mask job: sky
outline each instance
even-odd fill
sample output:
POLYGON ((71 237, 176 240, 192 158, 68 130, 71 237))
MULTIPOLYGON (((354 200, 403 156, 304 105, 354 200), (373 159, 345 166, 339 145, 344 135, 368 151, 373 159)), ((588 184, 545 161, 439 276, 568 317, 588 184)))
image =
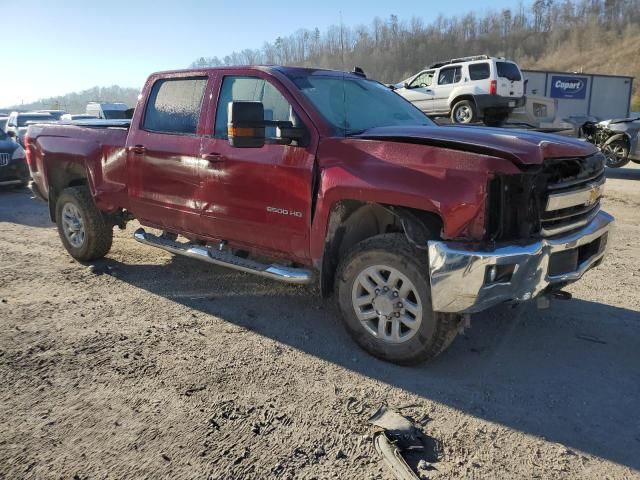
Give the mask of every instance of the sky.
POLYGON ((388 18, 390 14, 397 14, 402 21, 418 15, 428 24, 440 14, 450 16, 516 6, 519 2, 502 0, 395 2, 376 0, 270 1, 166 0, 109 0, 105 1, 75 0, 0 0, 0 16, 2 23, 3 50, 0 81, 0 108, 99 86, 116 85, 141 88, 147 76, 155 71, 188 67, 191 62, 200 57, 222 56, 247 48, 260 48, 265 41, 273 42, 278 36, 286 36, 301 28, 325 30, 330 25, 340 23, 340 15, 345 25, 370 24, 374 17, 388 18))

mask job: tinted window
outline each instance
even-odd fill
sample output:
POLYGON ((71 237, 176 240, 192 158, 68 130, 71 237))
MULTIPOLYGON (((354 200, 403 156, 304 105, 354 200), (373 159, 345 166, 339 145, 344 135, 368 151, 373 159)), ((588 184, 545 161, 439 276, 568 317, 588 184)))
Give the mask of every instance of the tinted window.
POLYGON ((334 128, 342 130, 346 134, 355 134, 376 127, 406 125, 434 125, 431 121, 418 109, 388 88, 378 82, 362 79, 347 78, 313 75, 292 78, 296 85, 322 115, 334 128))
MULTIPOLYGON (((103 110, 103 112, 105 119, 128 119, 127 112, 126 110, 103 110)), ((197 115, 199 115, 200 105, 199 103, 196 108, 198 108, 197 115)), ((198 119, 196 117, 196 128, 198 119)))
POLYGON ((439 85, 443 85, 455 83, 459 82, 461 79, 461 69, 460 65, 455 67, 451 67, 442 69, 439 74, 438 83, 439 85))
POLYGON ((518 68, 514 63, 508 62, 496 62, 497 67, 497 71, 498 77, 506 78, 513 81, 521 81, 521 76, 520 72, 518 68))
POLYGON ((485 63, 471 64, 468 66, 469 72, 469 76, 471 80, 480 80, 489 78, 490 74, 490 67, 488 63, 484 62, 485 63))
MULTIPOLYGON (((228 76, 224 78, 220 94, 216 113, 215 132, 215 138, 227 138, 228 120, 228 103, 235 101, 258 101, 264 103, 264 120, 285 121, 292 121, 295 126, 300 123, 292 110, 291 106, 284 96, 270 83, 258 77, 238 76, 228 76)), ((267 127, 265 133, 265 137, 276 137, 276 127, 267 127)))
MULTIPOLYGON (((157 81, 153 86, 150 94, 145 113, 143 128, 150 131, 183 134, 196 134, 203 96, 207 81, 204 77, 200 78, 178 79, 166 79, 157 81)), ((126 112, 115 112, 119 115, 126 112)))
POLYGON ((30 115, 26 115, 20 114, 17 119, 17 126, 20 127, 26 126, 26 122, 35 122, 40 121, 49 122, 57 120, 48 114, 30 115))

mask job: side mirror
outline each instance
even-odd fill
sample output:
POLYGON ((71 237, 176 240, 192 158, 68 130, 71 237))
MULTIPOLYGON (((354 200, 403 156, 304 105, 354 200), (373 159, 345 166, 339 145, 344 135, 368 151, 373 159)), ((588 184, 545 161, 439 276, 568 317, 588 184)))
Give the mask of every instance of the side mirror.
POLYGON ((410 87, 408 82, 404 82, 403 86, 404 86, 405 89, 411 88, 410 87))
POLYGON ((259 148, 265 145, 265 134, 264 107, 261 102, 243 101, 228 102, 228 140, 231 146, 239 148, 259 148))
POLYGON ((13 138, 17 137, 16 136, 16 132, 12 130, 10 130, 6 132, 7 136, 13 138))

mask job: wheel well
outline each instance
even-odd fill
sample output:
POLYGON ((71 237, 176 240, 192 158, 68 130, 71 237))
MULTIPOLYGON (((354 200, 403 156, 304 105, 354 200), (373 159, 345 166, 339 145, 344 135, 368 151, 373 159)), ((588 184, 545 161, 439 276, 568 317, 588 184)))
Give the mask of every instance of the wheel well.
POLYGON ((605 142, 605 145, 612 143, 618 140, 621 140, 630 151, 631 145, 631 140, 628 134, 624 132, 623 133, 619 133, 612 136, 605 142))
POLYGON ((48 177, 49 187, 49 210, 51 221, 56 222, 56 208, 57 198, 64 189, 71 187, 85 185, 88 183, 85 169, 81 165, 73 163, 69 163, 65 165, 56 165, 56 168, 49 171, 48 177))
MULTIPOLYGON (((455 98, 451 101, 450 106, 451 110, 454 110, 453 109, 458 102, 463 100, 467 100, 473 103, 474 107, 476 107, 477 111, 477 106, 474 98, 473 95, 465 94, 466 95, 461 95, 455 98)), ((476 115, 477 114, 480 113, 476 111, 476 115)))
POLYGON ((330 214, 324 251, 322 259, 320 285, 323 296, 328 296, 333 289, 335 272, 341 259, 350 248, 361 241, 380 234, 400 232, 405 233, 409 241, 419 248, 426 248, 426 244, 429 239, 439 238, 442 230, 442 222, 439 216, 433 213, 415 209, 351 200, 346 200, 336 203, 330 214))

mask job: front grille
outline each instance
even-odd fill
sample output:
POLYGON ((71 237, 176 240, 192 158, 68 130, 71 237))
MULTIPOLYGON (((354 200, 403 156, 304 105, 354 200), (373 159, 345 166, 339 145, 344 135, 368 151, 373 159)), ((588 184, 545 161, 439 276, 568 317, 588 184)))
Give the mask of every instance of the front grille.
POLYGON ((586 158, 552 159, 545 161, 542 173, 546 180, 546 191, 541 203, 540 229, 542 236, 548 237, 568 232, 587 225, 597 214, 600 208, 600 200, 605 179, 604 158, 602 154, 598 153, 586 158))
POLYGON ((0 167, 6 166, 9 164, 10 160, 10 154, 6 153, 0 153, 0 167))
POLYGON ((487 239, 495 241, 510 241, 528 239, 542 236, 549 237, 566 233, 586 225, 596 216, 600 208, 600 198, 605 177, 604 168, 604 157, 600 152, 591 156, 582 158, 547 159, 541 167, 533 167, 522 173, 513 175, 499 175, 490 181, 488 187, 487 216, 487 239))

